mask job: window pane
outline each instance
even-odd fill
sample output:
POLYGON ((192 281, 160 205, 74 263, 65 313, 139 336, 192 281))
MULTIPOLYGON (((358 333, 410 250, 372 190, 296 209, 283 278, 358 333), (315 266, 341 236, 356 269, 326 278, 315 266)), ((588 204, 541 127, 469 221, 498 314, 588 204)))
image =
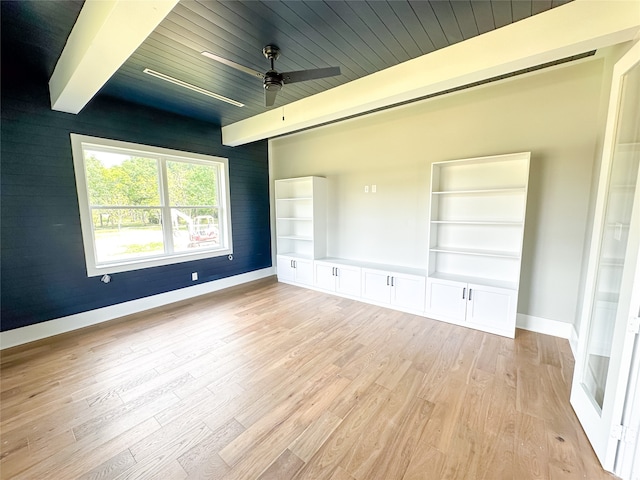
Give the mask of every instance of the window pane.
POLYGON ((177 253, 200 248, 214 248, 220 246, 219 229, 218 208, 171 208, 174 249, 177 253))
POLYGON ((84 153, 88 192, 90 205, 103 206, 142 206, 149 205, 160 206, 158 175, 158 164, 156 159, 111 153, 85 149, 84 153))
POLYGON ((170 205, 175 206, 217 206, 217 177, 218 171, 217 166, 193 163, 171 161, 167 161, 167 169, 169 196, 170 205))
POLYGON ((128 259, 132 260, 164 253, 164 245, 160 209, 144 209, 103 208, 99 209, 92 209, 92 215, 96 253, 98 263, 106 263, 128 259))

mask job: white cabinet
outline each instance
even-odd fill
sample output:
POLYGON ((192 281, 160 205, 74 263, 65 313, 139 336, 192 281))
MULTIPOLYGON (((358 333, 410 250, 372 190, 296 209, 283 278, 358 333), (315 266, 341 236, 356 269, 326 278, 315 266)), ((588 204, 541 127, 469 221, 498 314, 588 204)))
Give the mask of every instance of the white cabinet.
POLYGON ((530 159, 530 152, 432 163, 428 276, 436 280, 428 285, 426 314, 434 318, 465 323, 489 331, 513 337, 515 333, 515 319, 518 287, 520 274, 530 159), (478 302, 467 299, 470 292, 478 295, 478 302), (464 292, 467 303, 461 303, 464 292))
POLYGON ((515 330, 517 299, 517 290, 479 284, 461 282, 453 280, 441 279, 430 277, 427 281, 427 291, 426 310, 427 314, 435 318, 501 335, 513 337, 515 330))
POLYGON ((289 283, 296 283, 306 285, 313 285, 313 260, 298 258, 290 256, 278 255, 277 258, 277 266, 278 280, 289 283))
POLYGON ((359 267, 342 263, 338 263, 327 261, 316 261, 314 265, 314 284, 317 288, 352 297, 359 297, 361 293, 361 270, 359 267))
POLYGON ((382 270, 370 268, 362 268, 362 297, 375 303, 380 304, 388 304, 402 310, 417 312, 423 312, 425 303, 425 275, 413 274, 387 270, 382 270))

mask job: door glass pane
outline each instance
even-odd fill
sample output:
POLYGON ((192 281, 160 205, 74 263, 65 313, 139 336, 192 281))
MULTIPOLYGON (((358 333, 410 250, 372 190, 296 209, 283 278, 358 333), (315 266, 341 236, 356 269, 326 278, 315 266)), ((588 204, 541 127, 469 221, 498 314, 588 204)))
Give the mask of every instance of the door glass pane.
POLYGON ((624 77, 617 129, 609 182, 600 254, 599 254, 595 296, 592 307, 587 346, 586 366, 582 380, 583 385, 595 403, 602 409, 606 390, 609 362, 620 293, 622 274, 627 248, 628 237, 635 191, 637 187, 638 171, 640 160, 640 64, 636 64, 624 77))

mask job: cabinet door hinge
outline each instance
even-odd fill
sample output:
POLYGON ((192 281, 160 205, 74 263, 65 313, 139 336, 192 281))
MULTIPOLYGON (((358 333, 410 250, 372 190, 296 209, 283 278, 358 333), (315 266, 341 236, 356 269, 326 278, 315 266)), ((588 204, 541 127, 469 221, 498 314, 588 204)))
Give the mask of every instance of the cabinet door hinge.
POLYGON ((630 428, 623 425, 614 425, 611 430, 611 437, 617 440, 621 441, 625 443, 635 443, 637 437, 637 433, 636 429, 630 428))
POLYGON ((631 317, 628 324, 628 332, 630 333, 639 334, 640 332, 640 317, 631 317))

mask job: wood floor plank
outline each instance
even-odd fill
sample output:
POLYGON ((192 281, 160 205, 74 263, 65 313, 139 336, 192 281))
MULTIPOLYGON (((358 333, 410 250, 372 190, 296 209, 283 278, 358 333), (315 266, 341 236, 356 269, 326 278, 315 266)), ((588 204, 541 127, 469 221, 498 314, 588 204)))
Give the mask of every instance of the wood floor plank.
POLYGON ((287 448, 256 480, 279 480, 291 478, 301 469, 305 462, 298 457, 287 448))
POLYGON ((115 478, 130 468, 135 464, 135 460, 128 449, 121 452, 105 462, 79 477, 78 480, 106 480, 115 478))
POLYGON ((225 447, 242 433, 246 430, 241 424, 234 419, 232 419, 221 426, 208 437, 178 457, 178 461, 190 477, 205 477, 225 474, 229 469, 228 465, 217 454, 211 455, 212 452, 218 452, 225 447))
POLYGON ((316 420, 289 446, 289 450, 305 462, 309 460, 332 433, 341 423, 343 419, 328 411, 324 411, 320 417, 316 420))
POLYGON ((311 480, 399 480, 436 479, 511 480, 584 478, 602 480, 614 478, 602 470, 569 403, 574 361, 568 341, 519 329, 513 340, 265 279, 7 350, 0 355, 0 478, 8 480, 142 478, 177 479, 181 478, 311 480))

